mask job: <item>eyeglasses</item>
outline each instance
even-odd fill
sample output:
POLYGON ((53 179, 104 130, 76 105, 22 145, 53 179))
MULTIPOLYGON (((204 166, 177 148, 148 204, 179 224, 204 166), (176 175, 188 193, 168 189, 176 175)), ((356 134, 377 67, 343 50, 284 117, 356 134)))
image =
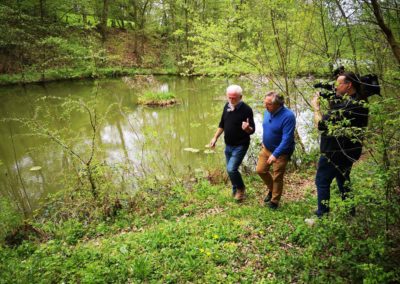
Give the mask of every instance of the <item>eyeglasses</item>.
POLYGON ((347 84, 350 82, 339 82, 341 83, 335 82, 335 87, 338 87, 340 85, 347 84))

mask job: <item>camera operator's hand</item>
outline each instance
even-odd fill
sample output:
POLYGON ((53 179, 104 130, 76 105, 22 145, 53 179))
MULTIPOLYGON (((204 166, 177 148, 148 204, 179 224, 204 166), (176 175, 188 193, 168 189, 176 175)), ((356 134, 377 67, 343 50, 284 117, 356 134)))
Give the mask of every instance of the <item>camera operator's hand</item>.
POLYGON ((322 118, 322 115, 320 109, 320 104, 319 100, 320 96, 320 92, 316 92, 312 100, 311 99, 311 104, 313 108, 314 112, 314 122, 317 127, 318 127, 319 120, 320 122, 322 118))
POLYGON ((314 96, 311 101, 311 106, 312 104, 313 109, 319 111, 320 109, 320 101, 319 103, 320 92, 316 92, 314 96))

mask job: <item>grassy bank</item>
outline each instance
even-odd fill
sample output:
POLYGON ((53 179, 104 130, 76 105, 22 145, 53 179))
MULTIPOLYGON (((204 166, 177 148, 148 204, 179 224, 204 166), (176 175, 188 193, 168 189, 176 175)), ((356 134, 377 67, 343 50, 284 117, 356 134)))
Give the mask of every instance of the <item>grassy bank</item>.
POLYGON ((119 283, 155 282, 164 283, 202 282, 211 283, 221 282, 232 283, 242 282, 291 283, 295 282, 336 283, 387 283, 399 281, 400 272, 395 260, 397 238, 383 231, 384 212, 376 210, 381 201, 362 190, 373 178, 365 166, 356 169, 356 191, 357 216, 353 218, 346 213, 349 204, 341 202, 333 195, 333 213, 327 218, 318 220, 314 226, 308 226, 303 219, 311 217, 316 202, 312 174, 291 174, 287 182, 287 189, 280 208, 274 212, 262 205, 264 188, 256 175, 247 176, 248 192, 247 200, 241 204, 234 202, 227 184, 207 178, 199 178, 195 181, 172 184, 145 186, 132 197, 120 198, 118 202, 105 198, 99 208, 98 218, 90 218, 78 213, 79 206, 87 206, 91 202, 81 203, 75 198, 74 217, 63 218, 47 210, 47 217, 37 218, 32 224, 36 231, 18 246, 13 247, 3 246, 0 250, 0 283, 46 283, 59 282, 102 283, 106 282, 119 283))
POLYGON ((161 92, 149 91, 139 96, 138 103, 143 105, 154 106, 169 106, 173 105, 177 103, 176 96, 173 92, 161 92))
POLYGON ((14 74, 0 75, 0 86, 4 86, 8 85, 34 83, 81 79, 92 78, 106 77, 108 78, 124 76, 143 75, 177 75, 179 74, 178 70, 162 68, 132 68, 110 67, 105 68, 99 68, 95 70, 85 69, 53 69, 47 70, 43 73, 37 72, 28 72, 21 74, 14 74))

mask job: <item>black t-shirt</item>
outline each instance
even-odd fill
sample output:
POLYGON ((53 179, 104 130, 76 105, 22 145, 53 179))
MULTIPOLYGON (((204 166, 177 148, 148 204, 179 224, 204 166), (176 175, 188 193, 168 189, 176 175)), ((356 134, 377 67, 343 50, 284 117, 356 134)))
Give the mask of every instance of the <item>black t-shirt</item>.
POLYGON ((224 129, 224 135, 225 143, 231 146, 248 145, 250 142, 250 135, 253 134, 255 130, 255 126, 252 109, 248 105, 241 101, 239 106, 233 111, 229 111, 229 106, 228 102, 224 107, 223 111, 219 125, 219 129, 220 128, 224 129), (249 123, 253 130, 252 134, 249 134, 242 129, 242 122, 247 121, 249 118, 249 123))
POLYGON ((323 153, 334 163, 340 165, 347 165, 355 162, 360 157, 362 150, 362 142, 365 128, 368 124, 368 109, 365 105, 365 101, 354 99, 358 96, 345 98, 335 97, 333 102, 331 102, 328 113, 324 115, 318 125, 318 129, 323 131, 321 135, 320 150, 323 153))

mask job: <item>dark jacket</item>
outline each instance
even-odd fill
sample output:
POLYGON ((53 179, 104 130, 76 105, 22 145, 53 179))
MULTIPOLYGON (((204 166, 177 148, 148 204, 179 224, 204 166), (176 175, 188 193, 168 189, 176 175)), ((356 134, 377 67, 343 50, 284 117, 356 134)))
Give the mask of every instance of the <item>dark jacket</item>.
POLYGON ((368 123, 368 109, 365 105, 365 101, 355 99, 359 97, 357 95, 353 97, 335 97, 331 103, 327 114, 323 115, 322 119, 318 125, 318 129, 322 131, 321 135, 320 150, 323 153, 334 163, 340 165, 347 165, 353 163, 360 158, 362 150, 362 145, 363 135, 368 123))

